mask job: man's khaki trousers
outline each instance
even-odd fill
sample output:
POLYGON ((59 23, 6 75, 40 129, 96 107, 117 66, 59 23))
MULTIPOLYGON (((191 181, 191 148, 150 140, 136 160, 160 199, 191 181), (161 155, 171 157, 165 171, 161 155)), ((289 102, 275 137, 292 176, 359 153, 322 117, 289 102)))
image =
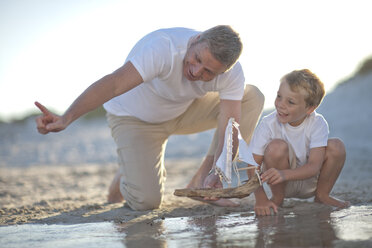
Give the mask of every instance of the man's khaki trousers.
MULTIPOLYGON (((108 113, 107 117, 111 132, 117 146, 118 161, 122 175, 120 183, 120 190, 127 204, 134 210, 145 210, 157 208, 161 205, 164 189, 165 176, 164 155, 166 146, 169 136, 173 134, 189 134, 201 132, 209 129, 216 128, 219 111, 219 93, 211 92, 200 98, 195 100, 183 114, 176 118, 162 123, 149 123, 130 116, 116 116, 108 113)), ((255 127, 262 112, 264 101, 264 97, 257 87, 247 84, 242 101, 242 111, 240 124, 240 128, 242 135, 247 142, 249 142, 255 127)), ((214 155, 218 143, 216 131, 207 155, 214 155)))

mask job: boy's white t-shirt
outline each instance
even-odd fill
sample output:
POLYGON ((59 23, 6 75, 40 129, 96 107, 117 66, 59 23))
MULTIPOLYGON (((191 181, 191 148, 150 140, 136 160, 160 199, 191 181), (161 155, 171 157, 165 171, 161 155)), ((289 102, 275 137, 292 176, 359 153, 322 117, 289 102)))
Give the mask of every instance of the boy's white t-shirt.
POLYGON ((172 119, 182 114, 190 106, 194 99, 199 98, 211 91, 218 92, 220 99, 233 100, 241 100, 244 93, 245 81, 243 72, 240 64, 236 63, 229 71, 219 75, 212 80, 208 82, 197 81, 193 82, 184 77, 183 72, 183 60, 186 53, 189 39, 193 36, 201 33, 190 29, 182 28, 172 28, 170 29, 163 29, 152 32, 140 40, 131 51, 126 60, 131 62, 140 74, 144 82, 135 88, 123 94, 112 99, 104 104, 104 108, 110 113, 119 116, 133 116, 147 122, 158 123, 172 119))
POLYGON ((255 130, 250 146, 254 154, 263 155, 267 145, 274 139, 280 139, 284 140, 291 145, 296 155, 297 165, 302 166, 307 162, 311 148, 327 146, 329 131, 328 123, 321 114, 319 114, 314 111, 298 126, 294 127, 287 123, 283 124, 278 121, 276 110, 270 114, 264 117, 263 118, 255 130))

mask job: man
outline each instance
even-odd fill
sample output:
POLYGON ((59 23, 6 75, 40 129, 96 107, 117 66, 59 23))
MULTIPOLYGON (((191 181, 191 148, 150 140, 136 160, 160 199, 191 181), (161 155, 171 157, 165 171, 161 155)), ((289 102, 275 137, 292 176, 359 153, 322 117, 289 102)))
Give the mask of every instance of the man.
MULTIPOLYGON (((217 127, 215 135, 208 153, 188 187, 213 187, 217 185, 204 185, 204 180, 222 151, 225 128, 230 117, 234 117, 241 124, 243 136, 249 140, 262 110, 264 98, 260 91, 254 86, 245 86, 242 68, 237 62, 242 50, 242 44, 238 35, 231 27, 222 25, 200 33, 186 28, 175 28, 158 30, 147 35, 136 44, 128 56, 124 65, 112 73, 95 82, 82 93, 62 116, 50 112, 42 104, 35 102, 44 114, 36 119, 38 131, 43 134, 61 131, 79 117, 103 104, 107 112, 107 118, 113 137, 116 142, 120 168, 109 189, 109 202, 120 202, 124 199, 133 210, 144 210, 158 208, 162 201, 165 177, 164 154, 168 137, 173 134, 185 134, 194 133, 217 127)), ((214 203, 221 205, 233 205, 230 201, 222 199, 214 203)))

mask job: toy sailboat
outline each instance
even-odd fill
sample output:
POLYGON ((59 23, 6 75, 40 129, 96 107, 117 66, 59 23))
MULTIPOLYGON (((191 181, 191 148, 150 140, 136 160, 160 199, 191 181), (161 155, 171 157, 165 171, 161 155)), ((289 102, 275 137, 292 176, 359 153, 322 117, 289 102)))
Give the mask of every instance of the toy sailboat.
POLYGON ((178 196, 193 197, 202 197, 225 198, 243 198, 250 195, 253 192, 262 184, 259 173, 259 166, 254 159, 250 148, 245 141, 242 136, 239 129, 239 124, 235 122, 234 118, 230 118, 226 128, 225 135, 224 146, 220 156, 216 162, 215 173, 219 175, 220 179, 228 184, 228 188, 199 188, 175 189, 174 195, 178 196), (246 163, 251 166, 241 168, 237 168, 236 161, 233 161, 233 134, 234 128, 238 131, 239 147, 238 160, 246 163), (255 169, 255 175, 243 184, 241 185, 239 174, 239 170, 246 170, 249 169, 255 169), (231 187, 232 180, 231 179, 233 169, 238 179, 238 187, 231 187))

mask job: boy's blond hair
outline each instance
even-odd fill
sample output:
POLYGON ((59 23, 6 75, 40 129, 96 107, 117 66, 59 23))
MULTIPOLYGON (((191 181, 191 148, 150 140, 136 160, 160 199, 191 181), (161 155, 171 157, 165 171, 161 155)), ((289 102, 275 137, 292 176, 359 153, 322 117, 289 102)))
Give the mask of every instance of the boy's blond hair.
POLYGON ((305 100, 307 106, 318 107, 324 97, 325 93, 324 85, 322 81, 313 73, 308 69, 304 69, 300 70, 295 70, 289 73, 282 77, 280 81, 288 83, 292 91, 299 92, 303 89, 306 93, 305 100))

